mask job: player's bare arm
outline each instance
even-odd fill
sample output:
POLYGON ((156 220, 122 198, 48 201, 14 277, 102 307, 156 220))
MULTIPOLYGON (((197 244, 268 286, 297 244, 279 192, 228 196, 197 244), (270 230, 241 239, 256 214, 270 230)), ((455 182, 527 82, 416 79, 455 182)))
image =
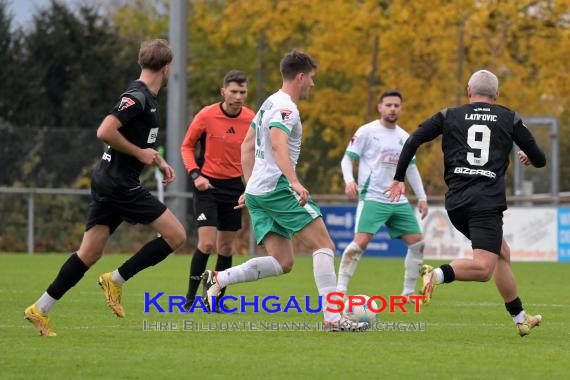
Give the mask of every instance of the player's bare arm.
MULTIPOLYGON (((241 146, 241 161, 244 183, 248 184, 247 183, 252 173, 255 160, 255 138, 256 134, 254 128, 249 128, 245 138, 241 146)), ((245 207, 245 194, 242 194, 238 200, 238 205, 233 208, 238 209, 245 207)))
POLYGON ((155 159, 155 164, 162 173, 164 177, 162 183, 163 181, 163 184, 167 185, 175 181, 176 178, 174 170, 167 162, 162 156, 158 155, 155 159))
POLYGON ((254 128, 249 128, 245 138, 241 146, 241 162, 243 174, 244 181, 246 185, 252 173, 255 160, 255 141, 256 133, 254 128))
POLYGON ((208 179, 200 175, 194 180, 194 184, 196 188, 200 191, 204 191, 210 188, 214 188, 213 187, 208 179))
POLYGON ((528 166, 531 164, 531 163, 528 157, 523 151, 520 150, 517 152, 519 160, 523 165, 528 166))
POLYGON ((428 203, 426 200, 421 200, 419 201, 418 202, 418 208, 420 212, 421 218, 422 220, 426 218, 429 212, 429 208, 428 203))
POLYGON ((145 165, 152 165, 159 154, 157 151, 151 148, 141 149, 127 140, 118 130, 122 125, 118 118, 112 115, 108 115, 103 121, 97 131, 97 138, 101 140, 116 150, 123 153, 128 154, 136 158, 145 165))
MULTIPOLYGON (((246 185, 252 173, 255 159, 255 129, 250 128, 241 146, 241 161, 244 181, 246 185)), ((245 208, 245 194, 243 194, 239 197, 238 204, 235 209, 245 208)))
POLYGON ((289 181, 291 184, 293 189, 300 197, 299 203, 302 207, 308 202, 309 191, 302 186, 297 177, 294 169, 291 163, 288 146, 288 139, 289 137, 286 132, 278 128, 271 128, 270 135, 272 150, 276 164, 284 175, 289 181))
POLYGON ((351 198, 352 199, 354 199, 358 197, 358 186, 355 181, 351 181, 345 185, 345 194, 351 198))
POLYGON ((406 174, 407 179, 415 194, 418 199, 418 207, 422 220, 427 217, 429 209, 428 208, 427 197, 424 190, 422 181, 421 176, 418 169, 416 165, 413 165, 408 167, 406 174))
POLYGON ((401 195, 405 193, 405 182, 401 181, 394 180, 391 184, 386 190, 385 192, 386 194, 392 202, 398 202, 400 199, 401 195))

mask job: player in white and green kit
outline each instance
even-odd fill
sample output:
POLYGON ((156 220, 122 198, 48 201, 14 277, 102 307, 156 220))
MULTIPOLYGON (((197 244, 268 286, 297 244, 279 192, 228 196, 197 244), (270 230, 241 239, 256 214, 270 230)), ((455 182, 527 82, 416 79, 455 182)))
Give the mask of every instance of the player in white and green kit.
POLYGON ((301 149, 302 127, 298 110, 290 95, 280 89, 268 98, 263 104, 252 122, 252 127, 255 131, 255 162, 251 176, 247 182, 245 203, 252 218, 253 227, 257 243, 261 244, 268 233, 272 232, 288 239, 292 239, 292 234, 301 230, 314 219, 321 216, 320 210, 309 196, 306 200, 305 206, 299 207, 300 199, 306 190, 300 187, 298 191, 294 188, 297 184, 290 182, 280 168, 274 156, 274 147, 271 130, 276 128, 283 132, 280 137, 286 145, 290 162, 294 172, 301 149))
MULTIPOLYGON (((341 164, 346 187, 344 192, 351 197, 359 196, 356 218, 355 235, 353 240, 344 250, 339 271, 337 290, 346 294, 349 282, 355 271, 358 261, 374 235, 386 224, 390 238, 401 238, 408 246, 405 262, 404 284, 402 294, 408 296, 414 294, 416 283, 423 260, 423 236, 412 208, 407 199, 403 195, 398 203, 391 202, 385 192, 392 182, 401 150, 409 134, 396 124, 401 111, 402 95, 396 91, 382 93, 378 106, 381 118, 360 127, 353 136, 341 164), (358 185, 353 176, 353 160, 358 160, 358 185)), ((414 158, 406 174, 418 200, 418 205, 423 219, 428 213, 427 199, 414 158)))
POLYGON ((334 265, 334 245, 323 222, 320 211, 296 176, 295 169, 300 152, 302 137, 302 126, 297 104, 302 99, 307 98, 310 90, 314 85, 313 78, 317 64, 306 54, 294 50, 283 58, 280 68, 283 79, 283 87, 266 100, 256 115, 242 145, 241 159, 244 178, 247 183, 245 193, 240 199, 238 207, 246 205, 249 211, 257 244, 263 244, 269 256, 253 258, 240 265, 220 272, 206 271, 203 276, 204 282, 204 300, 209 310, 216 305, 212 297, 219 296, 225 286, 288 273, 292 269, 294 258, 292 235, 296 233, 313 253, 314 278, 320 295, 324 298, 322 304, 325 322, 331 331, 360 331, 368 328, 368 323, 350 323, 338 314, 325 310, 330 306, 325 297, 336 290, 336 275, 334 265))

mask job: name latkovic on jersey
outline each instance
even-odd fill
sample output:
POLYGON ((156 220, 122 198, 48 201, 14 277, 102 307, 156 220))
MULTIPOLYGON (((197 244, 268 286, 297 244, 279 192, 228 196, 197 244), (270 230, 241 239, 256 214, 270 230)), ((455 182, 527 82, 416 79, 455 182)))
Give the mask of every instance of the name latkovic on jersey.
POLYGON ((457 167, 453 170, 455 174, 476 175, 480 175, 493 179, 497 178, 496 177, 496 173, 490 171, 479 169, 474 169, 463 167, 457 167))

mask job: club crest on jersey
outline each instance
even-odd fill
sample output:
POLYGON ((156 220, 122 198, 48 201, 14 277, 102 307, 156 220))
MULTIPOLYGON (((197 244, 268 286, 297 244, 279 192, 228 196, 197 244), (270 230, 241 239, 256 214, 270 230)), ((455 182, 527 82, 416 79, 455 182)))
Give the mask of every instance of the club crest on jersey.
POLYGON ((121 111, 126 109, 135 104, 135 101, 132 99, 128 97, 125 96, 121 98, 120 103, 118 109, 118 111, 121 111))
POLYGON ((280 109, 280 113, 282 118, 282 120, 289 120, 292 113, 292 111, 288 109, 280 109))

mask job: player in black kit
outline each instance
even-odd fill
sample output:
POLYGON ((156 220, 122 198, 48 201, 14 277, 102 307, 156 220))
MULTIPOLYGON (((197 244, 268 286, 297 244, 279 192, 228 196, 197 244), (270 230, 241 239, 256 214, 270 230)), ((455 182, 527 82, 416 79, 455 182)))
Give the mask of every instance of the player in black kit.
POLYGON ((427 265, 422 266, 424 303, 430 303, 434 286, 455 281, 488 281, 494 276, 497 287, 517 327, 520 336, 528 335, 531 328, 540 324, 542 317, 526 315, 517 292, 516 283, 510 262, 510 248, 502 236, 503 211, 507 209, 504 177, 509 161, 509 156, 514 142, 522 149, 518 153, 520 161, 526 165, 532 164, 536 167, 544 167, 547 159, 517 113, 495 103, 498 96, 498 78, 486 69, 474 73, 469 80, 467 94, 471 103, 455 108, 444 109, 422 123, 406 142, 401 153, 393 183, 387 190, 391 200, 397 200, 404 191, 404 180, 406 169, 420 145, 442 135, 442 147, 444 155, 445 179, 448 189, 445 198, 445 205, 450 220, 454 226, 472 242, 473 259, 459 259, 435 269, 427 265))
POLYGON ((25 309, 25 318, 30 321, 42 336, 55 336, 48 313, 58 299, 78 283, 88 269, 101 257, 108 238, 122 222, 150 224, 161 236, 144 245, 140 250, 113 272, 105 273, 99 277, 98 282, 104 292, 108 305, 118 317, 124 317, 124 311, 121 304, 122 284, 142 270, 157 264, 184 243, 186 234, 183 226, 170 210, 147 190, 141 187, 139 177, 144 166, 156 165, 164 175, 164 184, 170 184, 176 179, 172 168, 158 153, 154 148, 159 127, 157 108, 157 92, 167 84, 173 54, 166 40, 152 40, 142 42, 138 60, 142 70, 139 79, 131 83, 118 102, 97 130, 97 137, 109 146, 92 175, 91 191, 92 195, 84 236, 79 250, 71 255, 61 268, 56 278, 37 302, 25 309))

